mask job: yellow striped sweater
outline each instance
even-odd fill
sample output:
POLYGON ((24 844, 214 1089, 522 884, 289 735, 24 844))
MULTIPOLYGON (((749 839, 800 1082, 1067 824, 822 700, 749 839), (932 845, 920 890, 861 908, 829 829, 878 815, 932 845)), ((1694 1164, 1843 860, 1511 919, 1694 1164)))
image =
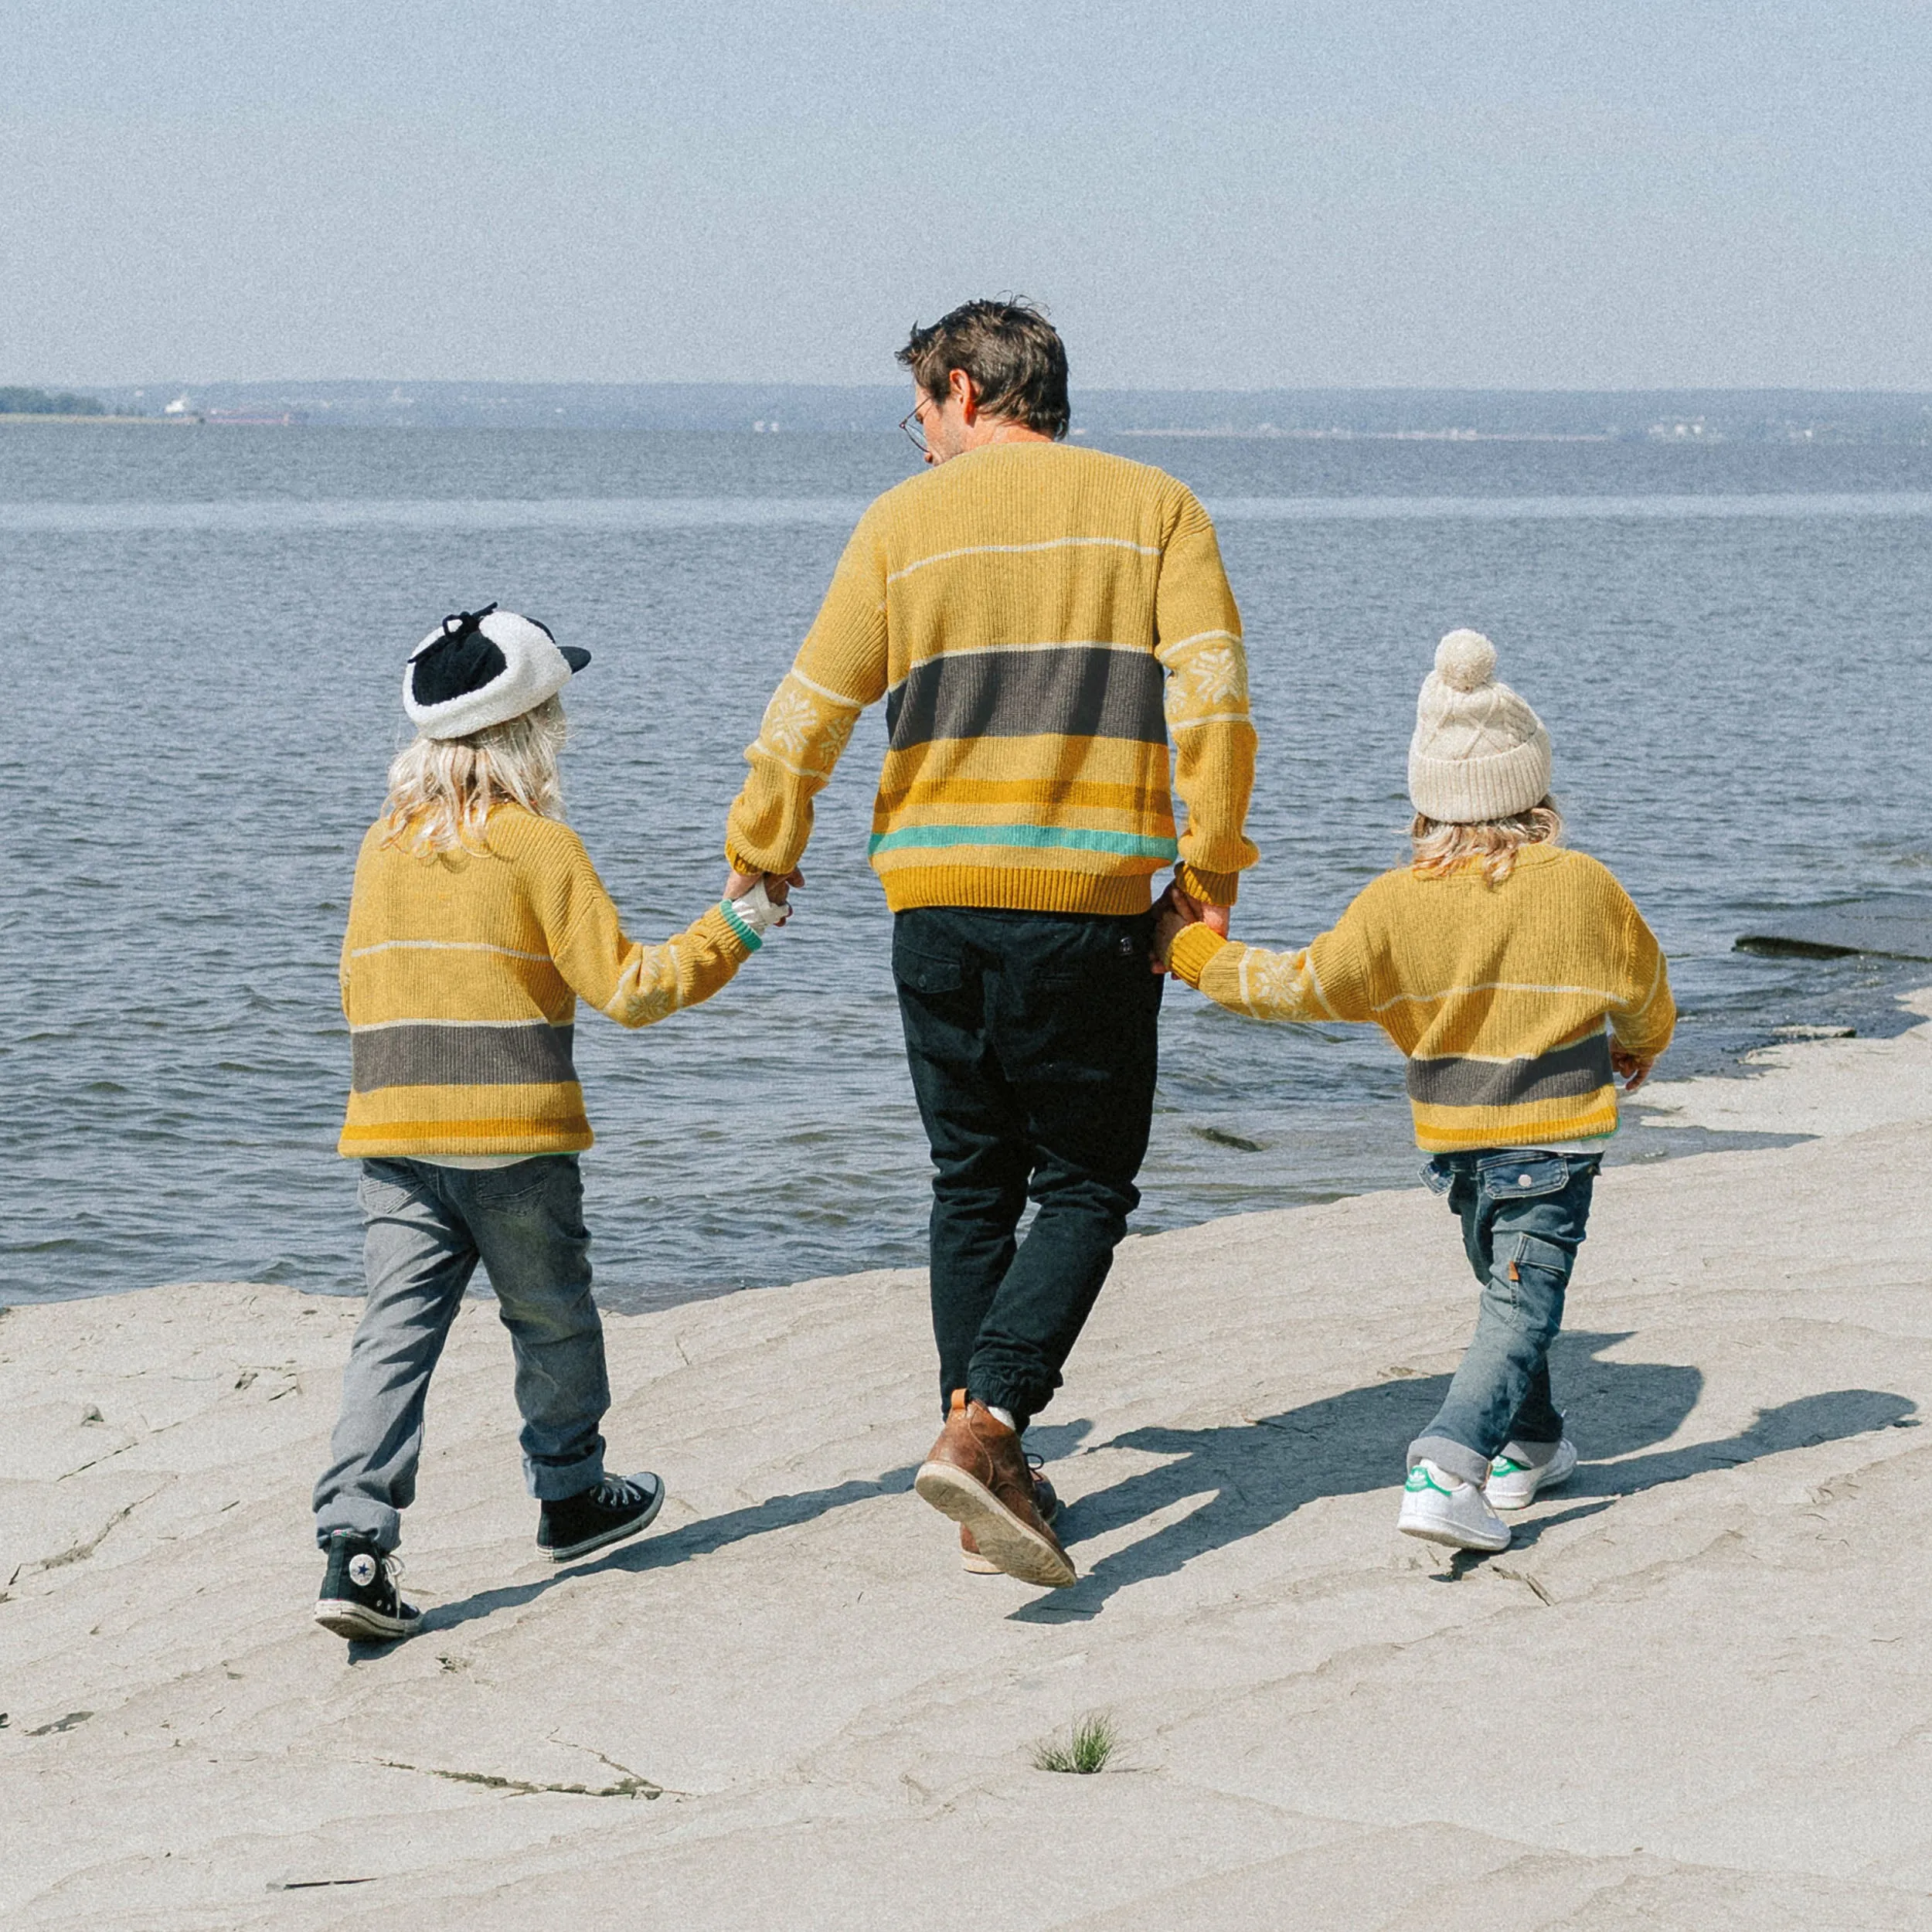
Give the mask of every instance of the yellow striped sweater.
POLYGON ((682 935, 651 947, 629 940, 578 835, 566 826, 505 804, 490 815, 485 850, 416 857, 383 843, 385 825, 372 827, 360 850, 340 966, 342 1002, 352 1036, 352 1090, 338 1151, 354 1157, 529 1155, 581 1151, 594 1141, 573 1060, 573 1027, 579 997, 628 1027, 644 1027, 719 991, 761 942, 748 924, 716 906, 682 935))
POLYGON ((1359 894, 1336 927, 1298 952, 1278 953, 1224 940, 1198 925, 1175 939, 1171 959, 1175 973, 1232 1011, 1264 1019, 1377 1023, 1408 1058, 1407 1083, 1418 1145, 1430 1153, 1493 1147, 1529 1147, 1609 1136, 1618 1124, 1609 1037, 1640 1058, 1661 1054, 1672 1038, 1675 1015, 1663 955, 1649 928, 1607 868, 1580 852, 1535 845, 1522 849, 1508 879, 1492 886, 1473 860, 1447 877, 1422 878, 1406 868, 1383 875, 1359 894))
POLYGON ((1023 440, 988 446, 935 466, 883 495, 863 515, 840 560, 821 609, 746 754, 752 771, 729 817, 726 856, 740 871, 784 872, 798 862, 811 832, 814 797, 825 786, 862 709, 885 697, 889 746, 875 801, 870 854, 894 911, 930 904, 1123 914, 1149 906, 1151 875, 1172 862, 1186 890, 1218 904, 1234 901, 1239 872, 1257 856, 1243 833, 1255 757, 1240 621, 1209 517, 1185 487, 1157 470, 1096 451, 1023 440), (1188 814, 1177 833, 1173 794, 1188 814))

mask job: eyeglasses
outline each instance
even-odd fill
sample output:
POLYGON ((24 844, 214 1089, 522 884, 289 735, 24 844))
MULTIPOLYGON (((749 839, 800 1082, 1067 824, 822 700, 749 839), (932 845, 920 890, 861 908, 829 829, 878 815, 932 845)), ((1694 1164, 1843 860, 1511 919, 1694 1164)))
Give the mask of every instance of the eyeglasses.
POLYGON ((923 427, 921 412, 929 404, 923 399, 899 423, 898 427, 922 456, 929 453, 930 447, 923 427))

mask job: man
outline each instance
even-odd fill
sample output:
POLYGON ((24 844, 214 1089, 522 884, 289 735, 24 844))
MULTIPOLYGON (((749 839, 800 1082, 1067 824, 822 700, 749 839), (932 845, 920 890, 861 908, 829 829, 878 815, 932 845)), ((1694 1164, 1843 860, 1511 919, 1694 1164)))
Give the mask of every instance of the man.
POLYGON ((1186 488, 1157 470, 1061 443, 1069 422, 1066 352, 1046 318, 1025 304, 975 301, 913 333, 897 358, 913 375, 916 404, 906 423, 931 467, 875 501, 849 541, 817 621, 767 709, 726 832, 733 890, 796 879, 814 808, 862 709, 886 697, 889 744, 875 805, 870 854, 896 917, 893 958, 913 1083, 934 1160, 930 1283, 945 1427, 916 1482, 920 1495, 960 1522, 967 1566, 1060 1587, 1076 1574, 1052 1527, 1052 1489, 1029 1471, 1021 1433, 1050 1398, 1124 1232, 1150 1129, 1162 981, 1151 957, 1152 875, 1173 863, 1172 894, 1224 934, 1240 872, 1258 855, 1243 834, 1255 754, 1238 616, 1207 515, 1186 488), (1038 1210, 1023 1243, 1015 1235, 1029 1194, 1038 1210), (1187 815, 1177 838, 1173 794, 1187 815))

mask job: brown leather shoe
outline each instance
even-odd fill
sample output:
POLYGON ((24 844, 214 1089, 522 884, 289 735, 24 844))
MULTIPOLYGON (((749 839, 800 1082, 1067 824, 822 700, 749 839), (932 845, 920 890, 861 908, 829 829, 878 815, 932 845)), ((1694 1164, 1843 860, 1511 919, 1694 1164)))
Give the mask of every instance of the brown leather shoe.
MULTIPOLYGON (((1050 1528, 1056 1523, 1063 1505, 1049 1479, 1044 1475, 1040 1458, 1029 1453, 1026 1458, 1034 1486, 1035 1506, 1042 1521, 1050 1528)), ((961 1523, 960 1534, 963 1569, 969 1574, 1000 1574, 998 1566, 981 1553, 970 1529, 961 1523)))
POLYGON ((979 1553, 1002 1572, 1042 1587, 1065 1587, 1077 1580, 1075 1569, 1037 1507, 1034 1483, 1015 1431, 998 1421, 982 1405, 956 1390, 946 1424, 916 1478, 914 1487, 921 1498, 971 1532, 979 1553))

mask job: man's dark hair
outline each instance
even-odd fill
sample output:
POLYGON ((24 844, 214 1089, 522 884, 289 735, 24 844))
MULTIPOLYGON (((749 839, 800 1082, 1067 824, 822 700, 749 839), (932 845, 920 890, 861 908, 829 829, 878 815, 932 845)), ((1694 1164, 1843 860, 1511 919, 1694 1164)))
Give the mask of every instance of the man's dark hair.
POLYGON ((929 327, 916 325, 896 359, 910 370, 921 391, 943 402, 947 393, 950 372, 958 369, 970 376, 979 393, 978 407, 988 415, 1015 420, 1055 440, 1066 436, 1070 421, 1067 360, 1063 341, 1042 311, 1022 299, 978 300, 962 303, 929 327))

